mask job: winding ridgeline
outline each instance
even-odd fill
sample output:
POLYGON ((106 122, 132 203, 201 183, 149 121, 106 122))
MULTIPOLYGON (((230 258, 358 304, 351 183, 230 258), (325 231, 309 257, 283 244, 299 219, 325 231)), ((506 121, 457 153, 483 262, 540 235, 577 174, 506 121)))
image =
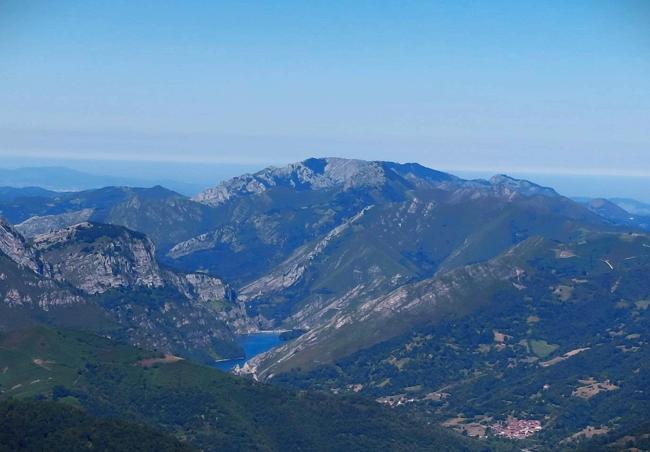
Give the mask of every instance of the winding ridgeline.
POLYGON ((650 241, 647 218, 636 216, 605 200, 578 203, 546 187, 500 175, 488 180, 466 180, 418 165, 327 158, 313 159, 228 180, 190 199, 161 187, 146 189, 115 187, 71 193, 3 189, 0 202, 0 278, 0 329, 6 332, 0 352, 17 362, 0 375, 2 398, 42 396, 83 408, 91 416, 117 415, 170 433, 189 447, 274 450, 409 449, 540 447, 544 448, 617 447, 619 437, 641 445, 648 419, 648 307, 650 303, 650 241), (269 329, 292 329, 294 338, 246 363, 237 373, 291 388, 252 382, 194 364, 241 356, 235 335, 269 329), (542 430, 516 442, 494 438, 495 423, 515 418, 539 421, 542 430), (52 346, 53 354, 30 352, 21 357, 14 343, 37 347, 39 339, 52 346), (97 351, 115 348, 125 357, 113 362, 97 351), (126 399, 109 400, 108 390, 125 391, 126 399), (465 441, 450 430, 487 438, 465 441), (64 352, 79 340, 87 351, 64 352), (180 402, 178 390, 186 400, 204 400, 195 404, 180 402), (367 420, 351 432, 347 424, 367 420), (231 389, 244 395, 229 399, 231 389))

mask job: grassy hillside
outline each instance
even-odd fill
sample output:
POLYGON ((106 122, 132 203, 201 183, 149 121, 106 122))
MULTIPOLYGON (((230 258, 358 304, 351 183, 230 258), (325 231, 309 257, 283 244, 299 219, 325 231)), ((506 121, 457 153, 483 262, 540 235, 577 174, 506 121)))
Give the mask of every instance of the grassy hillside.
MULTIPOLYGON (((397 409, 420 414, 436 423, 452 422, 459 431, 470 427, 477 431, 509 416, 542 421, 543 429, 529 444, 550 447, 572 447, 582 442, 580 435, 592 427, 601 435, 617 436, 650 420, 650 395, 647 382, 650 377, 650 280, 646 277, 650 264, 650 241, 647 236, 635 234, 600 234, 572 244, 538 241, 517 249, 486 265, 504 265, 516 271, 506 280, 488 278, 468 291, 458 291, 454 302, 459 306, 472 306, 473 311, 432 322, 433 305, 410 300, 414 307, 409 317, 423 320, 416 329, 310 371, 299 370, 274 376, 272 381, 300 388, 317 388, 338 392, 354 392, 390 403, 389 397, 407 401, 397 409)), ((395 312, 385 320, 356 325, 357 330, 368 328, 383 331, 407 314, 395 306, 395 312)))
POLYGON ((143 422, 188 441, 191 445, 209 450, 471 450, 474 444, 438 428, 418 423, 408 416, 401 416, 375 403, 354 396, 341 398, 323 394, 297 393, 231 376, 214 369, 200 366, 169 356, 158 356, 84 333, 55 331, 38 328, 3 334, 0 338, 0 397, 34 398, 43 397, 80 407, 93 415, 118 417, 126 420, 143 422))

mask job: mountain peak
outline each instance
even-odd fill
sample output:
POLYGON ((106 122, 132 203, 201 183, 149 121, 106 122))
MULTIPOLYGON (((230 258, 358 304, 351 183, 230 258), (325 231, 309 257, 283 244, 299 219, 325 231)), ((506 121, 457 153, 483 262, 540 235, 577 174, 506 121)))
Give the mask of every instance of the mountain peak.
POLYGON ((379 186, 385 181, 385 175, 381 163, 368 161, 338 158, 311 158, 300 162, 292 163, 282 167, 269 167, 253 174, 247 174, 228 180, 213 188, 208 189, 196 196, 193 200, 217 207, 237 195, 249 195, 260 194, 273 187, 287 187, 297 190, 319 190, 339 187, 343 189, 364 186, 379 186))
POLYGON ((461 180, 451 175, 430 169, 415 163, 399 163, 330 157, 311 158, 281 167, 269 167, 254 174, 247 174, 226 181, 197 195, 193 200, 214 206, 219 205, 238 195, 249 195, 262 193, 273 187, 287 187, 297 190, 320 190, 335 189, 346 190, 363 187, 376 188, 384 186, 389 180, 400 179, 408 186, 413 183, 435 184, 446 181, 461 180))
POLYGON ((504 175, 496 175, 488 181, 468 181, 444 172, 437 171, 415 163, 401 163, 340 158, 335 157, 313 158, 279 167, 269 167, 253 174, 246 174, 226 181, 197 195, 193 200, 212 206, 218 206, 238 196, 259 195, 275 187, 285 187, 295 190, 325 190, 332 189, 344 191, 359 188, 373 189, 387 186, 390 181, 395 182, 404 190, 409 190, 415 187, 425 187, 476 195, 477 191, 484 195, 495 195, 510 199, 520 196, 537 196, 554 197, 559 196, 555 190, 524 180, 517 179, 504 175))
POLYGON ((384 180, 380 165, 376 162, 353 159, 348 159, 332 157, 327 158, 312 158, 277 169, 269 174, 277 178, 291 178, 290 183, 295 182, 297 188, 301 185, 313 188, 330 188, 337 185, 342 185, 346 187, 379 184, 384 180))
POLYGON ((527 180, 513 178, 513 177, 503 174, 499 174, 492 177, 489 181, 491 185, 499 189, 507 195, 513 195, 517 194, 525 196, 537 196, 556 197, 560 195, 553 189, 536 184, 527 180))
POLYGON ((634 221, 634 216, 618 205, 604 198, 596 198, 589 201, 586 206, 589 210, 612 222, 625 224, 634 221))

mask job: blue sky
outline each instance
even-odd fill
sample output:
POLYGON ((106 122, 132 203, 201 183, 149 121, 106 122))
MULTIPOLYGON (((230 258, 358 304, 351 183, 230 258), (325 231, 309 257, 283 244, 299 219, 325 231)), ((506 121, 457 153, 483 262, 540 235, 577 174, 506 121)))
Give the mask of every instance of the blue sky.
POLYGON ((277 1, 273 2, 115 1, 108 2, 4 0, 0 7, 0 155, 8 162, 97 161, 130 162, 146 171, 147 161, 200 165, 277 165, 315 155, 419 162, 441 170, 646 177, 650 172, 650 6, 647 0, 577 1, 277 1))

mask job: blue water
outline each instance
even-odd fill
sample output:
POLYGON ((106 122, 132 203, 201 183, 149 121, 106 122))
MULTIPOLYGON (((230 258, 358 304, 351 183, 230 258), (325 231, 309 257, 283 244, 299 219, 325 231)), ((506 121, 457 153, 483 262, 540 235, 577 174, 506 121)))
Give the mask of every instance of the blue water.
POLYGON ((214 366, 219 369, 227 371, 231 370, 237 365, 242 365, 248 360, 255 356, 271 349, 282 342, 279 333, 269 332, 261 332, 238 336, 238 341, 244 350, 245 354, 245 358, 234 359, 217 362, 214 366))

